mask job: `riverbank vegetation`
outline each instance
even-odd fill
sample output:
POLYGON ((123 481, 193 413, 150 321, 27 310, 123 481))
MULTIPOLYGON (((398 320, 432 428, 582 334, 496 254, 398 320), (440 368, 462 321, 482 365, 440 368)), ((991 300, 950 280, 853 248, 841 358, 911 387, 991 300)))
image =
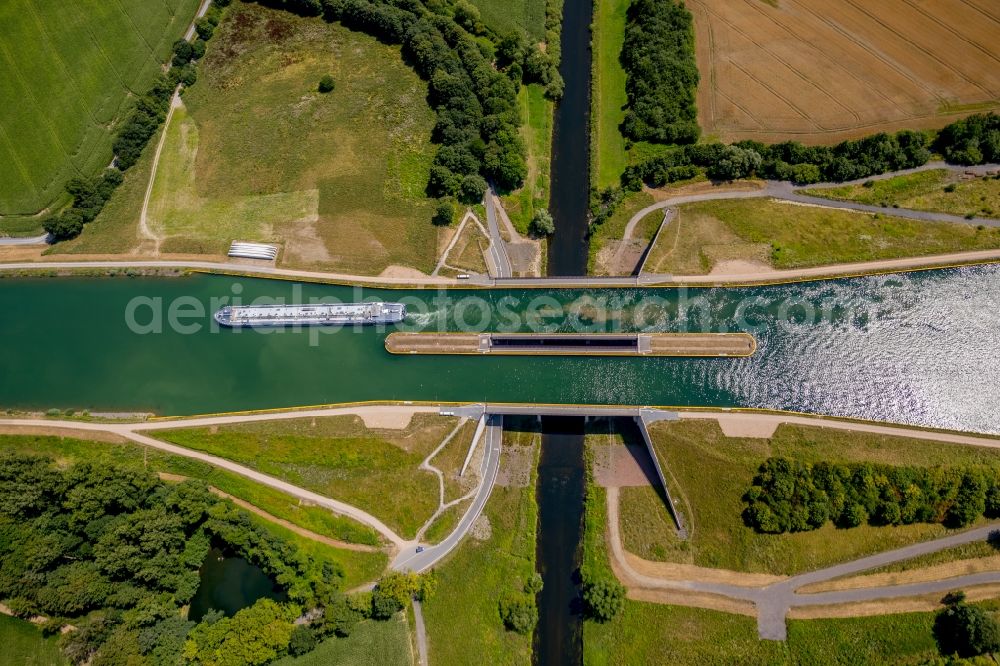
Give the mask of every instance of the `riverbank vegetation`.
MULTIPOLYGON (((842 531, 829 524, 813 531, 781 534, 762 534, 747 526, 742 519, 743 498, 761 463, 770 456, 781 456, 803 464, 827 461, 845 465, 868 464, 932 468, 936 466, 995 466, 1000 464, 1000 455, 993 449, 949 444, 945 446, 931 441, 781 424, 771 438, 725 437, 715 421, 687 420, 672 424, 657 423, 651 429, 654 446, 693 536, 682 542, 671 529, 652 532, 623 529, 624 547, 651 559, 689 563, 708 567, 788 576, 947 534, 944 525, 922 523, 893 526, 862 525, 842 531)), ((636 513, 626 505, 632 495, 623 493, 621 516, 628 516, 636 513)))
MULTIPOLYGON (((0 144, 0 229, 6 231, 13 215, 31 215, 43 209, 56 210, 69 199, 62 189, 70 178, 95 176, 113 159, 112 140, 133 108, 137 93, 145 92, 159 75, 162 62, 171 55, 173 41, 181 37, 198 10, 198 0, 169 0, 156 4, 127 0, 110 8, 93 0, 76 3, 68 8, 58 4, 41 4, 27 0, 14 0, 4 5, 4 29, 0 37, 0 53, 6 75, 0 83, 0 97, 13 102, 0 109, 0 134, 8 139, 0 144)), ((26 232, 40 227, 41 217, 17 217, 26 232)))
POLYGON ((530 460, 530 471, 524 483, 498 484, 493 490, 481 516, 466 538, 448 559, 437 567, 438 584, 434 597, 422 606, 429 636, 430 662, 436 664, 467 664, 471 654, 485 663, 511 665, 531 663, 532 642, 531 632, 523 633, 505 628, 501 612, 501 599, 523 599, 535 576, 537 513, 535 491, 538 447, 528 448, 533 437, 521 438, 513 437, 504 429, 504 455, 501 459, 500 478, 513 479, 521 475, 509 467, 513 461, 530 460))
MULTIPOLYGON (((456 425, 455 419, 418 413, 406 428, 399 430, 366 428, 360 418, 352 416, 297 419, 227 426, 209 429, 172 429, 155 432, 155 436, 182 446, 226 458, 368 511, 405 537, 412 537, 438 507, 438 480, 432 473, 417 469, 423 459, 440 444, 456 425)), ((448 446, 464 451, 471 440, 471 431, 466 429, 467 438, 455 437, 448 446)), ((449 488, 458 483, 448 474, 449 488)))
POLYGON ((784 201, 760 198, 707 201, 680 205, 675 216, 650 248, 645 267, 648 272, 687 275, 706 274, 725 262, 739 261, 776 269, 785 269, 922 256, 1000 247, 1000 230, 961 223, 935 222, 892 217, 891 212, 876 214, 799 205, 784 201))
POLYGON ((619 129, 624 119, 627 98, 625 81, 626 75, 621 63, 621 56, 625 35, 626 14, 631 0, 595 0, 592 33, 592 77, 591 86, 590 141, 591 183, 593 187, 600 189, 612 186, 617 186, 628 162, 624 136, 619 129))
POLYGON ((861 184, 807 189, 802 193, 838 200, 851 201, 888 208, 896 207, 945 213, 957 215, 993 218, 1000 217, 1000 176, 988 176, 976 178, 957 177, 946 169, 936 169, 886 179, 865 181, 861 184))

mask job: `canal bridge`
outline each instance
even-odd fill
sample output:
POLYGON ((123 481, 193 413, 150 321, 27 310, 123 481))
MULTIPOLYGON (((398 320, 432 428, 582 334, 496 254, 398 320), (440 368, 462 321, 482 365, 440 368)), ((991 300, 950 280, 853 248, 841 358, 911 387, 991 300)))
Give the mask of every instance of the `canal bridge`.
POLYGON ((488 403, 484 402, 453 407, 440 407, 439 414, 446 416, 455 416, 478 420, 478 425, 462 469, 463 475, 483 434, 488 430, 492 432, 488 440, 498 439, 502 430, 503 416, 569 417, 600 418, 630 418, 634 420, 641 434, 648 453, 651 459, 666 502, 666 508, 677 530, 678 536, 683 539, 687 538, 687 530, 677 504, 671 495, 663 470, 649 434, 649 425, 659 421, 675 421, 680 419, 678 412, 651 407, 634 406, 488 403))

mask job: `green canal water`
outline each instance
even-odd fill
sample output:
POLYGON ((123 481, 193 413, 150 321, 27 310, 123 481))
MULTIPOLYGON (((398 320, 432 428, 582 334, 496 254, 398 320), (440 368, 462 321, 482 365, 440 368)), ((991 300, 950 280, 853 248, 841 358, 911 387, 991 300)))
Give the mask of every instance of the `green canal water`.
POLYGON ((1000 266, 986 266, 765 287, 692 289, 413 291, 365 289, 213 275, 172 278, 49 278, 0 280, 0 407, 26 409, 73 408, 106 411, 147 411, 174 415, 371 400, 485 401, 775 408, 986 432, 1000 432, 1000 266), (758 353, 747 359, 436 357, 391 356, 382 346, 389 329, 233 331, 212 326, 211 313, 223 303, 269 299, 302 302, 320 298, 403 300, 409 309, 405 330, 569 330, 750 331, 758 338, 758 353), (162 331, 139 330, 128 324, 129 315, 147 329, 156 329, 157 312, 162 318, 162 331), (181 315, 182 331, 168 324, 171 310, 181 315))

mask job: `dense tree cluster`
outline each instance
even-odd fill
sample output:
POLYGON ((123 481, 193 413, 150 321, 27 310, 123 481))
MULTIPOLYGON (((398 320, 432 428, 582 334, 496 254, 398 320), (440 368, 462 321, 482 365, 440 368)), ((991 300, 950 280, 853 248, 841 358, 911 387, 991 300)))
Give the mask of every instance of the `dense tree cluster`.
POLYGON ((294 546, 252 525, 249 515, 212 494, 203 483, 190 481, 168 486, 151 473, 101 464, 82 463, 61 470, 45 457, 8 453, 0 455, 0 596, 18 616, 48 615, 53 629, 68 623, 77 628, 60 638, 65 653, 75 663, 178 663, 182 651, 197 663, 265 663, 245 651, 270 658, 285 651, 300 605, 314 606, 339 597, 343 571, 329 563, 319 564, 294 546), (286 589, 292 604, 261 603, 226 621, 214 615, 197 626, 180 615, 180 608, 190 602, 199 585, 199 568, 213 543, 261 567, 286 589), (223 652, 241 655, 240 662, 227 661, 216 657, 223 652), (235 643, 244 643, 243 652, 233 652, 235 643))
POLYGON ((942 523, 954 527, 967 526, 981 516, 1000 517, 1000 472, 992 468, 978 467, 963 468, 891 466, 868 463, 842 464, 823 462, 810 464, 773 456, 763 463, 744 497, 746 507, 743 514, 746 524, 761 532, 773 534, 813 530, 830 521, 840 527, 853 527, 865 523, 876 525, 895 525, 918 523, 942 523))
POLYGON ((620 58, 627 76, 626 83, 628 107, 622 126, 623 135, 632 140, 677 144, 693 143, 699 136, 695 100, 699 76, 695 60, 693 23, 691 14, 682 2, 674 0, 633 0, 628 10, 624 43, 620 58))
POLYGON ((952 123, 939 132, 934 143, 934 149, 943 155, 947 161, 958 164, 969 165, 1000 162, 1000 115, 991 112, 987 114, 977 114, 952 123))
POLYGON ((189 86, 196 82, 197 75, 194 62, 204 56, 206 45, 221 18, 222 7, 229 5, 229 0, 217 0, 195 24, 197 39, 192 43, 180 38, 174 43, 171 55, 171 68, 158 76, 147 92, 139 97, 133 110, 116 132, 112 145, 115 155, 113 165, 95 178, 75 178, 66 183, 65 189, 72 197, 72 204, 57 214, 44 219, 43 228, 57 240, 69 239, 79 235, 84 225, 96 218, 113 191, 123 180, 122 174, 137 162, 143 149, 165 119, 173 93, 178 85, 189 86))

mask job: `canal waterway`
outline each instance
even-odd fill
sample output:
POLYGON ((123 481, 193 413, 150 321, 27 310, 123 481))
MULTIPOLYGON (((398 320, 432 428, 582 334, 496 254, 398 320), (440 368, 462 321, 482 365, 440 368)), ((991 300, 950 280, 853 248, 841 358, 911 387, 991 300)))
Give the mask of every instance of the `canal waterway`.
POLYGON ((181 278, 49 278, 0 280, 0 407, 26 409, 71 408, 185 414, 373 400, 485 401, 775 408, 984 432, 1000 432, 1000 265, 763 287, 695 289, 412 291, 374 290, 202 274, 181 278), (237 331, 210 326, 213 308, 237 298, 247 302, 263 298, 299 302, 315 298, 405 300, 411 313, 405 328, 519 330, 538 328, 565 330, 747 330, 758 338, 757 354, 744 359, 524 357, 394 357, 383 349, 388 329, 237 331), (170 325, 170 312, 181 316, 182 330, 170 325), (129 314, 152 331, 129 327, 129 314))

